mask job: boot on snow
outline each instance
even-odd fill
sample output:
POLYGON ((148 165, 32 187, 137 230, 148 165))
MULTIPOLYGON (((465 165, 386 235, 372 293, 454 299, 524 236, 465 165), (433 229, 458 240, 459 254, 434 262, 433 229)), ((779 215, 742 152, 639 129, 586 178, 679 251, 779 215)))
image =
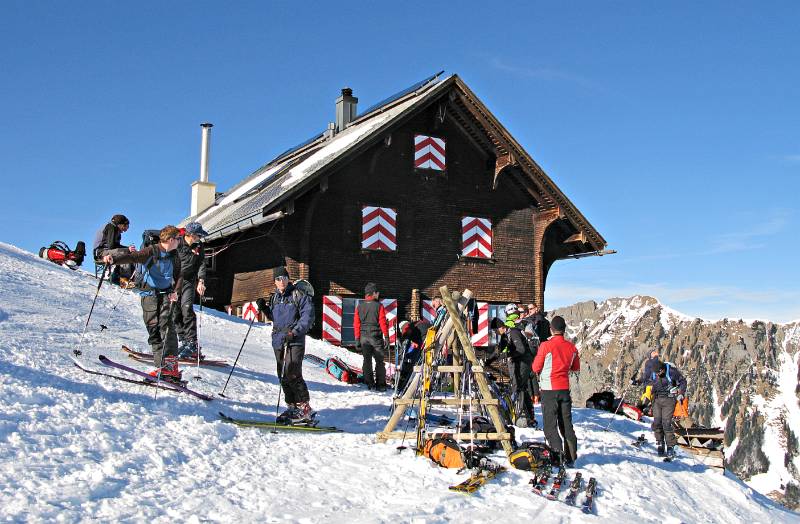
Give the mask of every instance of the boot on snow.
POLYGON ((178 356, 168 356, 163 358, 163 367, 157 368, 149 373, 152 377, 177 383, 182 383, 182 374, 178 367, 178 356))

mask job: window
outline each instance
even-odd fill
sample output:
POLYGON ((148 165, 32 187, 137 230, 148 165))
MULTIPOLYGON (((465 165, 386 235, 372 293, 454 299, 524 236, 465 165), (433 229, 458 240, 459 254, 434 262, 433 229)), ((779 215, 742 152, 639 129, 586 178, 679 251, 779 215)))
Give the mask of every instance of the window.
POLYGON ((493 240, 491 220, 486 218, 472 217, 462 217, 462 257, 484 258, 488 259, 493 257, 492 238, 493 240))
POLYGON ((415 169, 428 169, 442 171, 446 170, 445 139, 423 135, 415 135, 414 140, 414 165, 415 169))
POLYGON ((366 250, 385 251, 397 251, 396 239, 397 229, 396 231, 397 215, 395 209, 370 206, 362 206, 362 236, 361 247, 366 250))

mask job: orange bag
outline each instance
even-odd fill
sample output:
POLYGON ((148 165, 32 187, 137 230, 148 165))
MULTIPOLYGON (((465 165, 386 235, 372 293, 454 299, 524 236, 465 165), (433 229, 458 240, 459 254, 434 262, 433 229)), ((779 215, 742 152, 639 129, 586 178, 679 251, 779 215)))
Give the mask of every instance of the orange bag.
POLYGON ((449 437, 442 437, 431 439, 426 441, 423 449, 423 454, 439 466, 447 468, 463 468, 465 465, 461 450, 457 442, 453 439, 449 437))

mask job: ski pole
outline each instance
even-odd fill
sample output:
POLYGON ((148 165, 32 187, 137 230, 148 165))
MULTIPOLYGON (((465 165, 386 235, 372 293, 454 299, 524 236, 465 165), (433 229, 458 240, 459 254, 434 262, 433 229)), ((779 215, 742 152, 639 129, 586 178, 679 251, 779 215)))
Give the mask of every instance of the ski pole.
MULTIPOLYGON (((196 340, 197 350, 197 357, 196 374, 193 379, 199 380, 202 378, 199 373, 201 348, 199 341, 199 336, 197 336, 197 342, 196 340)), ((202 316, 203 310, 203 296, 201 293, 199 300, 199 307, 200 313, 202 316)), ((196 331, 199 335, 201 324, 201 316, 198 316, 197 321, 196 331)))
POLYGON ((626 393, 631 384, 630 383, 623 388, 623 389, 620 401, 617 406, 613 413, 612 419, 610 420, 609 424, 605 427, 603 431, 608 431, 615 420, 615 418, 620 408, 624 402, 626 393))
MULTIPOLYGON (((105 279, 106 275, 106 270, 108 269, 110 274, 110 267, 112 266, 104 264, 103 267, 103 271, 99 280, 95 295, 82 333, 78 345, 79 347, 81 346, 87 329, 102 285, 105 279)), ((76 356, 80 356, 83 352, 78 348, 73 350, 73 354, 76 356)))
POLYGON ((289 345, 288 340, 284 340, 283 347, 283 356, 282 369, 281 373, 279 377, 279 387, 278 398, 276 406, 276 422, 278 417, 279 411, 280 401, 282 390, 282 380, 285 375, 287 357, 287 353, 289 345))
POLYGON ((120 303, 122 298, 126 295, 125 291, 133 287, 127 283, 125 287, 120 286, 120 293, 118 298, 116 302, 109 312, 105 320, 105 322, 100 324, 100 328, 101 332, 108 328, 108 324, 109 324, 112 317, 116 311, 120 303))
MULTIPOLYGON (((250 322, 249 326, 243 341, 232 368, 227 379, 222 391, 218 394, 222 397, 225 397, 224 392, 226 388, 239 359, 256 317, 253 317, 250 322)), ((198 354, 199 352, 199 346, 198 348, 198 354)))

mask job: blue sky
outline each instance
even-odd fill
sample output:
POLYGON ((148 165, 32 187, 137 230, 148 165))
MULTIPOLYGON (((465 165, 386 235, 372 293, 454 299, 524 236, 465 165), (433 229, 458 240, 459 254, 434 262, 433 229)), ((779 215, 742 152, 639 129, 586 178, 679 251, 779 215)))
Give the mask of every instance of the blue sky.
POLYGON ((351 86, 363 108, 441 69, 460 74, 620 254, 555 263, 548 279, 547 308, 587 299, 646 293, 685 313, 706 318, 759 318, 782 322, 800 318, 800 286, 797 279, 800 176, 800 37, 800 5, 795 2, 695 2, 660 4, 643 2, 513 2, 504 4, 435 2, 380 3, 220 2, 50 2, 8 1, 0 3, 0 174, 6 204, 0 208, 0 240, 34 251, 53 240, 90 242, 95 230, 117 212, 125 212, 133 223, 124 240, 138 242, 142 229, 176 222, 188 214, 190 183, 198 177, 200 122, 214 122, 210 177, 223 191, 285 149, 323 129, 333 117, 334 100, 342 86, 351 86))

